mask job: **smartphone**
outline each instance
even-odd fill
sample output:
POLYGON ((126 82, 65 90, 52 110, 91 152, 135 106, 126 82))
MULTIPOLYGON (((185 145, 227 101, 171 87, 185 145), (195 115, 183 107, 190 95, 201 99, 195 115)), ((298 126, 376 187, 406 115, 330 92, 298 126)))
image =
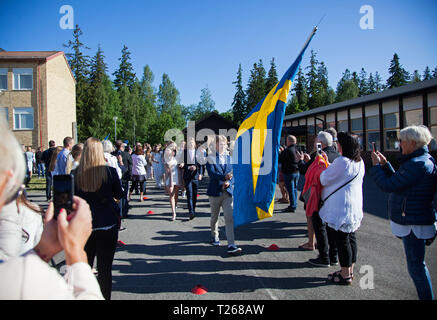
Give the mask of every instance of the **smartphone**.
POLYGON ((322 147, 321 143, 318 143, 316 144, 317 154, 321 155, 322 153, 322 147))
POLYGON ((62 208, 66 209, 68 214, 73 210, 72 205, 73 205, 74 185, 74 178, 71 174, 69 175, 55 175, 53 178, 53 191, 54 213, 54 217, 56 220, 59 213, 62 208))
POLYGON ((374 142, 372 142, 372 146, 373 152, 376 152, 377 151, 376 147, 376 143, 374 142))

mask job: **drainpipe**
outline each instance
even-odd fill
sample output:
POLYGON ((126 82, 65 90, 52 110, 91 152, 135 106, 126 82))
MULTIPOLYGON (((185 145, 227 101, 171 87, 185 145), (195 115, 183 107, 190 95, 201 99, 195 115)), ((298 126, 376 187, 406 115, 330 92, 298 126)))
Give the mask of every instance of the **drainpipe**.
POLYGON ((40 145, 38 146, 43 146, 42 135, 42 108, 41 103, 42 105, 41 98, 41 77, 40 64, 38 61, 37 71, 38 75, 37 92, 37 98, 38 112, 39 118, 38 116, 39 124, 39 131, 40 145))

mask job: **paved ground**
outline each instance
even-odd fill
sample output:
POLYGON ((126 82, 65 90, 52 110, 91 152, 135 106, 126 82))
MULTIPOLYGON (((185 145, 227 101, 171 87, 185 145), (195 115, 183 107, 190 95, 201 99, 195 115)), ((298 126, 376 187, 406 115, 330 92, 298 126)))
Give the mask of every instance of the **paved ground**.
MULTIPOLYGON (((340 267, 322 268, 313 267, 305 261, 316 256, 316 252, 302 251, 297 247, 306 241, 306 219, 301 202, 296 213, 281 213, 286 204, 276 204, 275 217, 236 228, 236 240, 243 250, 242 256, 231 256, 227 255, 224 227, 220 231, 222 246, 214 247, 209 244, 210 230, 209 206, 205 188, 201 189, 198 206, 198 215, 192 222, 188 219, 185 200, 180 198, 177 221, 170 223, 171 212, 168 198, 162 190, 156 190, 154 182, 148 181, 147 200, 141 204, 135 196, 132 203, 131 217, 122 221, 127 230, 120 232, 119 237, 127 245, 117 249, 113 266, 113 300, 236 300, 285 299, 308 300, 345 299, 350 300, 417 299, 416 291, 407 271, 402 242, 391 234, 386 214, 386 195, 375 189, 373 183, 366 178, 364 196, 365 215, 361 227, 357 233, 358 247, 358 258, 353 285, 348 287, 330 285, 326 280, 327 274, 336 271, 340 267), (195 295, 190 291, 198 283, 209 289, 205 295, 195 295), (274 243, 279 247, 279 251, 271 251, 267 248, 274 243), (373 289, 369 289, 370 282, 373 271, 373 289), (146 214, 153 209, 154 215, 146 214)), ((433 280, 434 292, 437 287, 437 245, 435 242, 427 251, 426 261, 433 280)), ((41 192, 31 192, 30 198, 43 204, 43 196, 41 192)), ((63 259, 61 255, 56 258, 58 263, 63 259)), ((219 225, 224 226, 223 215, 219 225)))

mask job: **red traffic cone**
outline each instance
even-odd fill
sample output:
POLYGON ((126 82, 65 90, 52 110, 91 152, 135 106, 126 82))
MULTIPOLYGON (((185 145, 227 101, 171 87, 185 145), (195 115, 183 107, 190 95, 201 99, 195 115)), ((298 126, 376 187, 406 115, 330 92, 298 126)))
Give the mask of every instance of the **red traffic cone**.
POLYGON ((202 295, 208 292, 208 290, 203 286, 199 284, 195 286, 191 291, 193 293, 197 295, 202 295))
POLYGON ((268 250, 273 251, 278 251, 279 249, 279 247, 275 244, 273 244, 269 246, 268 249, 268 250))
POLYGON ((155 214, 154 213, 154 211, 150 210, 146 213, 149 215, 155 214))

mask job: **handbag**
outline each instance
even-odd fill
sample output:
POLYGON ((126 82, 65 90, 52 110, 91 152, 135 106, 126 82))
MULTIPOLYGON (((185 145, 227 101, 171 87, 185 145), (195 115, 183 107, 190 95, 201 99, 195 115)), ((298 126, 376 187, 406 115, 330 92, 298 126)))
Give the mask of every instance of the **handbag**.
POLYGON ((360 172, 361 167, 360 165, 358 173, 350 180, 338 188, 334 191, 328 196, 324 199, 320 199, 319 206, 319 211, 327 200, 334 194, 339 190, 344 187, 348 184, 352 182, 359 174, 360 172))

